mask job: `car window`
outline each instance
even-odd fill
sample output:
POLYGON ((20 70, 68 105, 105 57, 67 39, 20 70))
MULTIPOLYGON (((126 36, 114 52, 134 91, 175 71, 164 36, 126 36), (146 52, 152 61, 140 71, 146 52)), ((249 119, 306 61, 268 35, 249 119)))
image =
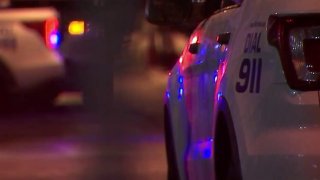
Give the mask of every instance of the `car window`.
POLYGON ((221 4, 221 8, 225 8, 229 6, 238 5, 240 5, 241 4, 243 0, 222 0, 221 4))
POLYGON ((219 9, 220 9, 221 4, 222 0, 207 0, 205 3, 205 8, 206 14, 210 14, 218 10, 219 9))

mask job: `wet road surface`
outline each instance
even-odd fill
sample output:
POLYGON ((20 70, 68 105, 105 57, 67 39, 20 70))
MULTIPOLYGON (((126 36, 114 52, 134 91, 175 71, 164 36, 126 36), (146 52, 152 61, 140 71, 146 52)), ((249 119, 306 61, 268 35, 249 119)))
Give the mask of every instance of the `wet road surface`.
POLYGON ((164 86, 164 73, 152 72, 152 76, 139 75, 130 80, 130 97, 128 93, 129 80, 124 77, 117 79, 115 85, 115 97, 116 101, 113 111, 107 116, 102 116, 86 111, 81 104, 81 95, 65 96, 76 103, 61 103, 56 107, 42 111, 28 111, 24 110, 0 114, 0 179, 66 179, 70 180, 87 179, 136 180, 146 179, 159 180, 166 179, 166 165, 161 110, 162 93, 164 86), (141 86, 140 81, 148 82, 149 86, 141 86), (139 104, 136 99, 140 99, 139 104))

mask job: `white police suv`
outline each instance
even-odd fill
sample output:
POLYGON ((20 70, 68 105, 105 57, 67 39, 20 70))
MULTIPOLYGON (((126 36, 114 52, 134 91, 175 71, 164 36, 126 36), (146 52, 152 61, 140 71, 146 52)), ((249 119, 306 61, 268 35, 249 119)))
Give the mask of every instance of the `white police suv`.
POLYGON ((12 102, 30 103, 37 102, 42 102, 46 103, 52 101, 60 90, 59 84, 64 75, 64 70, 63 61, 59 54, 54 50, 59 46, 58 19, 58 14, 53 8, 10 8, 0 8, 0 81, 1 85, 0 92, 0 103, 5 106, 12 102))
MULTIPOLYGON (((316 0, 242 0, 222 0, 210 8, 216 8, 212 14, 200 23, 194 31, 180 58, 170 73, 165 98, 165 120, 166 142, 168 162, 168 179, 216 179, 277 180, 282 179, 289 180, 311 180, 320 179, 320 51, 320 2, 316 0)), ((149 1, 147 16, 153 22, 159 24, 167 22, 169 18, 159 18, 171 13, 163 13, 161 16, 154 11, 156 5, 149 1)), ((205 3, 203 7, 208 7, 205 2, 197 1, 197 5, 205 3)), ((180 22, 185 23, 185 15, 180 22)), ((158 3, 161 8, 168 7, 158 3)), ((179 18, 174 20, 173 24, 178 22, 179 18)))

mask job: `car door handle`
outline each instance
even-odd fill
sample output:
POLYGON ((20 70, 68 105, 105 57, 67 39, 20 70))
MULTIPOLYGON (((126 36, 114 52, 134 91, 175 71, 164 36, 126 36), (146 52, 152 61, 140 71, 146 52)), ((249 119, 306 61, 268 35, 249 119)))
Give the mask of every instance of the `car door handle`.
POLYGON ((217 42, 222 45, 228 45, 230 39, 231 33, 230 32, 226 32, 226 33, 219 34, 216 39, 217 39, 217 42))

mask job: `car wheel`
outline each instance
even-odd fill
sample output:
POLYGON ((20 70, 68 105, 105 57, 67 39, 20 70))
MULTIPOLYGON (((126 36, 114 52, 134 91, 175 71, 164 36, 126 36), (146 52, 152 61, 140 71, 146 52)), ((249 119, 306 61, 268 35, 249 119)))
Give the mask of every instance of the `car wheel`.
POLYGON ((14 78, 9 68, 2 62, 0 56, 0 81, 1 85, 0 92, 0 111, 5 110, 3 111, 10 110, 27 109, 37 107, 42 108, 52 106, 55 98, 61 90, 61 79, 48 80, 47 82, 40 85, 32 88, 28 90, 19 91, 16 87, 17 86, 14 78))
POLYGON ((165 138, 166 151, 167 163, 167 179, 170 180, 178 180, 180 179, 178 169, 177 162, 174 145, 172 130, 172 128, 170 124, 170 118, 167 106, 165 106, 164 111, 164 120, 165 138))
POLYGON ((53 80, 46 83, 28 90, 23 92, 9 92, 6 94, 2 96, 3 101, 1 103, 2 109, 5 110, 23 111, 36 110, 44 110, 52 108, 54 105, 55 99, 61 91, 61 89, 59 86, 59 80, 53 80))

